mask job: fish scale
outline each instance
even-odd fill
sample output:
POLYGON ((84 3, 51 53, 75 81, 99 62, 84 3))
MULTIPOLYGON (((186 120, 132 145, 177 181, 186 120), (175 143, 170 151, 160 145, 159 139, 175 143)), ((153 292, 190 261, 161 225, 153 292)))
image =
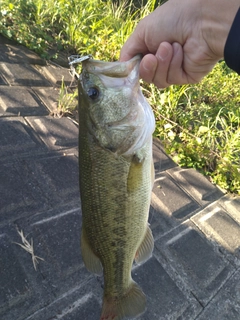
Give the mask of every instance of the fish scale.
POLYGON ((134 259, 139 263, 143 262, 150 257, 153 249, 153 238, 147 222, 150 203, 153 174, 152 159, 152 129, 139 148, 134 149, 133 143, 139 140, 138 134, 140 124, 150 125, 144 119, 144 113, 141 109, 135 122, 131 119, 133 113, 137 116, 139 107, 138 101, 133 104, 126 105, 126 101, 130 102, 137 98, 142 99, 138 81, 138 70, 140 58, 138 57, 127 63, 117 63, 116 73, 114 75, 114 63, 104 63, 94 60, 84 61, 83 68, 82 84, 79 80, 79 155, 80 189, 82 212, 82 225, 81 246, 84 263, 88 270, 98 274, 103 270, 104 280, 104 290, 101 320, 119 319, 135 316, 143 312, 145 308, 145 296, 138 285, 132 280, 131 271, 134 259), (118 84, 114 88, 114 83, 119 76, 132 78, 132 90, 127 90, 118 84), (114 76, 113 87, 109 88, 110 81, 106 79, 108 71, 104 70, 106 65, 112 68, 110 77, 114 76), (115 118, 111 107, 116 108, 117 102, 124 110, 115 113, 115 118), (130 94, 129 98, 119 99, 122 95, 130 94), (126 150, 130 148, 134 150, 130 153, 126 150), (123 107, 120 101, 125 101, 123 107), (132 107, 136 108, 131 114, 132 107), (101 108, 103 114, 98 113, 101 108), (118 150, 122 150, 118 155, 118 150))

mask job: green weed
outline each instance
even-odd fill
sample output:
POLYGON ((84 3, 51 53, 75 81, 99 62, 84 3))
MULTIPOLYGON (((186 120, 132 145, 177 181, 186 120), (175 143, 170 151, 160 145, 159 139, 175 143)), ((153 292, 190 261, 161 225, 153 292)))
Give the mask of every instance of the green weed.
POLYGON ((77 91, 75 87, 75 90, 71 90, 66 86, 64 81, 64 77, 63 76, 61 86, 59 92, 59 97, 56 111, 54 112, 54 116, 63 117, 61 116, 71 115, 75 112, 76 112, 78 102, 77 101, 77 91))

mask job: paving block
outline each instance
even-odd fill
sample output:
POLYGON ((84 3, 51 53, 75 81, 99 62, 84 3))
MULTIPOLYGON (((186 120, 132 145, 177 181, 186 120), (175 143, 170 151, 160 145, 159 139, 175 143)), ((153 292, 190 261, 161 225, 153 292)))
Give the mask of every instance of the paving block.
POLYGON ((9 39, 5 37, 1 34, 0 35, 0 42, 1 46, 3 44, 16 44, 16 42, 13 42, 15 41, 9 39))
POLYGON ((15 155, 15 156, 19 156, 21 154, 31 153, 44 147, 41 144, 32 133, 24 118, 20 117, 13 117, 9 118, 0 118, 0 162, 7 157, 15 155))
POLYGON ((39 210, 40 211, 50 207, 46 197, 42 194, 41 189, 39 189, 38 185, 34 172, 30 172, 24 160, 16 162, 1 163, 0 170, 0 223, 4 223, 13 221, 17 218, 22 216, 31 214, 39 210))
POLYGON ((42 75, 32 66, 28 64, 20 64, 4 63, 0 63, 0 73, 2 73, 5 78, 10 85, 15 86, 36 86, 41 87, 50 86, 50 83, 45 79, 43 75, 42 75))
POLYGON ((69 63, 68 58, 70 55, 69 53, 62 51, 60 53, 59 51, 56 57, 55 53, 57 52, 52 52, 52 56, 51 61, 56 64, 61 66, 65 68, 69 68, 69 63))
POLYGON ((79 191, 78 166, 78 159, 74 155, 70 154, 71 155, 66 154, 64 155, 59 154, 55 155, 50 155, 42 158, 38 157, 33 157, 32 159, 26 160, 22 163, 21 173, 23 177, 30 178, 32 177, 32 184, 35 189, 33 191, 37 190, 44 199, 46 204, 51 207, 56 208, 64 204, 73 203, 79 203, 80 199, 79 191))
POLYGON ((191 320, 195 318, 198 313, 202 310, 202 308, 196 299, 189 292, 185 292, 179 288, 162 266, 154 256, 144 264, 134 269, 132 273, 134 280, 139 284, 146 296, 147 300, 147 307, 145 313, 137 319, 146 320, 191 320))
POLYGON ((167 173, 163 172, 164 173, 159 174, 159 178, 155 182, 153 189, 152 196, 152 200, 151 204, 158 213, 160 220, 162 216, 168 217, 171 221, 172 225, 176 225, 176 223, 179 223, 187 219, 189 216, 194 214, 199 208, 198 203, 180 188, 175 182, 167 173))
POLYGON ((198 228, 208 237, 218 245, 223 252, 232 260, 238 265, 240 265, 240 224, 223 209, 218 202, 206 208, 200 212, 191 219, 198 228))
MULTIPOLYGON (((25 235, 26 233, 29 239, 33 238, 35 254, 44 259, 44 261, 39 261, 37 268, 47 283, 48 287, 55 299, 59 297, 76 286, 80 286, 82 282, 90 277, 91 275, 84 266, 81 255, 80 244, 81 218, 81 214, 80 207, 68 206, 62 206, 61 208, 55 209, 39 214, 34 215, 25 219, 18 219, 15 222, 19 230, 23 230, 25 235)), ((24 263, 28 269, 33 269, 33 265, 29 254, 27 259, 24 263)))
POLYGON ((73 97, 71 94, 64 92, 63 96, 61 92, 61 89, 54 87, 47 87, 45 88, 33 88, 34 91, 44 104, 46 105, 50 112, 50 115, 60 115, 65 112, 65 114, 70 113, 75 113, 75 109, 76 109, 78 104, 77 97, 73 97))
POLYGON ((0 285, 1 289, 0 302, 0 310, 3 311, 9 307, 9 305, 17 303, 19 300, 23 300, 31 294, 31 290, 28 278, 23 268, 19 262, 16 255, 14 251, 14 246, 12 242, 6 234, 0 234, 0 266, 1 264, 0 273, 0 285))
POLYGON ((226 195, 219 200, 218 203, 240 226, 240 197, 238 196, 226 195))
POLYGON ((56 113, 60 96, 59 88, 48 87, 42 88, 38 88, 34 87, 33 90, 49 110, 50 112, 55 113, 56 113))
POLYGON ((101 299, 99 298, 102 294, 102 290, 99 284, 95 278, 91 278, 83 283, 80 287, 75 287, 65 293, 46 307, 37 311, 28 317, 23 320, 44 320, 42 319, 55 320, 59 319, 64 320, 75 320, 79 319, 86 320, 95 320, 100 318, 101 310, 101 299))
POLYGON ((201 174, 197 170, 193 169, 185 169, 176 167, 167 171, 181 187, 195 199, 201 206, 205 206, 214 201, 218 199, 224 195, 223 192, 209 181, 201 174))
POLYGON ((58 154, 46 156, 34 155, 28 159, 19 159, 18 161, 1 164, 0 169, 0 218, 2 222, 13 221, 20 217, 22 217, 59 207, 65 204, 70 204, 74 205, 80 201, 78 175, 78 159, 73 155, 64 155, 58 154))
POLYGON ((0 38, 0 61, 3 61, 9 63, 30 64, 42 65, 46 65, 46 61, 38 56, 37 54, 31 51, 25 47, 23 46, 14 44, 9 41, 9 43, 2 43, 0 38))
POLYGON ((2 75, 0 75, 0 85, 7 85, 7 83, 2 75))
POLYGON ((197 319, 198 320, 205 320, 209 319, 214 320, 239 320, 240 316, 240 271, 235 273, 212 300, 197 319))
POLYGON ((42 116, 50 114, 38 98, 33 92, 30 88, 16 87, 0 86, 0 116, 18 116, 37 115, 42 116))
POLYGON ((155 243, 156 248, 160 251, 159 256, 165 259, 168 270, 174 279, 181 279, 182 282, 185 283, 194 295, 203 306, 206 306, 209 302, 236 269, 219 253, 218 249, 199 232, 189 220, 188 222, 181 225, 159 239, 155 243))
POLYGON ((155 170, 155 178, 158 178, 159 174, 160 173, 168 169, 176 166, 175 162, 165 153, 159 139, 153 139, 153 158, 155 170))
POLYGON ((175 221, 174 221, 167 216, 162 213, 159 213, 158 209, 156 209, 152 206, 150 206, 149 217, 148 221, 150 225, 150 227, 152 231, 153 236, 155 240, 162 236, 178 225, 179 224, 175 221))
POLYGON ((34 129, 35 131, 46 145, 51 149, 60 149, 72 147, 78 147, 78 128, 70 119, 66 118, 54 118, 50 116, 48 117, 27 117, 27 120, 34 129))
POLYGON ((31 313, 42 306, 43 306, 43 300, 48 300, 49 293, 45 290, 42 290, 44 281, 40 273, 39 273, 34 270, 34 274, 31 276, 28 269, 27 271, 24 264, 20 261, 19 256, 29 254, 17 244, 13 242, 22 243, 18 234, 18 237, 14 236, 12 229, 15 229, 15 235, 17 235, 17 230, 9 225, 0 231, 0 282, 1 289, 0 300, 0 319, 8 320, 19 319, 25 319, 27 313, 31 313), (4 229, 5 234, 1 232, 4 229), (41 283, 42 288, 39 287, 41 283), (32 280, 32 279, 34 279, 34 284, 32 280))
POLYGON ((54 64, 49 64, 49 65, 42 67, 38 67, 39 72, 40 72, 51 82, 59 87, 62 85, 62 81, 64 81, 65 86, 77 86, 77 81, 71 75, 69 71, 69 69, 58 66, 54 64))

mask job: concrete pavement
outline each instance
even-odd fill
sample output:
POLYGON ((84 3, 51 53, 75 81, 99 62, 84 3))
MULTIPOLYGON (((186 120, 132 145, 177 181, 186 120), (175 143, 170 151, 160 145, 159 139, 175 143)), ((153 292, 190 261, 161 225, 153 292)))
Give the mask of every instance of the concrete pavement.
MULTIPOLYGON (((49 64, 27 49, 12 43, 0 36, 0 320, 98 320, 100 315, 103 287, 103 279, 88 273, 83 264, 80 251, 81 214, 78 183, 78 126, 71 118, 54 118, 48 114, 55 112, 62 78, 70 85, 71 79, 67 69, 53 64, 49 64), (31 245, 35 251, 31 253, 31 245)), ((166 154, 159 142, 155 140, 153 149, 156 179, 152 195, 152 201, 149 220, 155 240, 154 256, 142 266, 134 266, 132 274, 147 296, 147 311, 138 319, 145 320, 240 320, 240 198, 226 195, 195 170, 179 168, 166 154)))

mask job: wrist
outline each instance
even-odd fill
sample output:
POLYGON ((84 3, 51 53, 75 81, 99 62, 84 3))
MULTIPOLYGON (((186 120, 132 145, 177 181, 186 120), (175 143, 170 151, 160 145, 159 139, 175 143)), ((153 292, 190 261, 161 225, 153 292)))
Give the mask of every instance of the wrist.
POLYGON ((204 0, 198 0, 201 2, 202 16, 202 23, 203 37, 205 40, 211 51, 216 58, 219 59, 223 58, 224 52, 224 48, 228 35, 237 12, 240 6, 240 0, 204 0))

